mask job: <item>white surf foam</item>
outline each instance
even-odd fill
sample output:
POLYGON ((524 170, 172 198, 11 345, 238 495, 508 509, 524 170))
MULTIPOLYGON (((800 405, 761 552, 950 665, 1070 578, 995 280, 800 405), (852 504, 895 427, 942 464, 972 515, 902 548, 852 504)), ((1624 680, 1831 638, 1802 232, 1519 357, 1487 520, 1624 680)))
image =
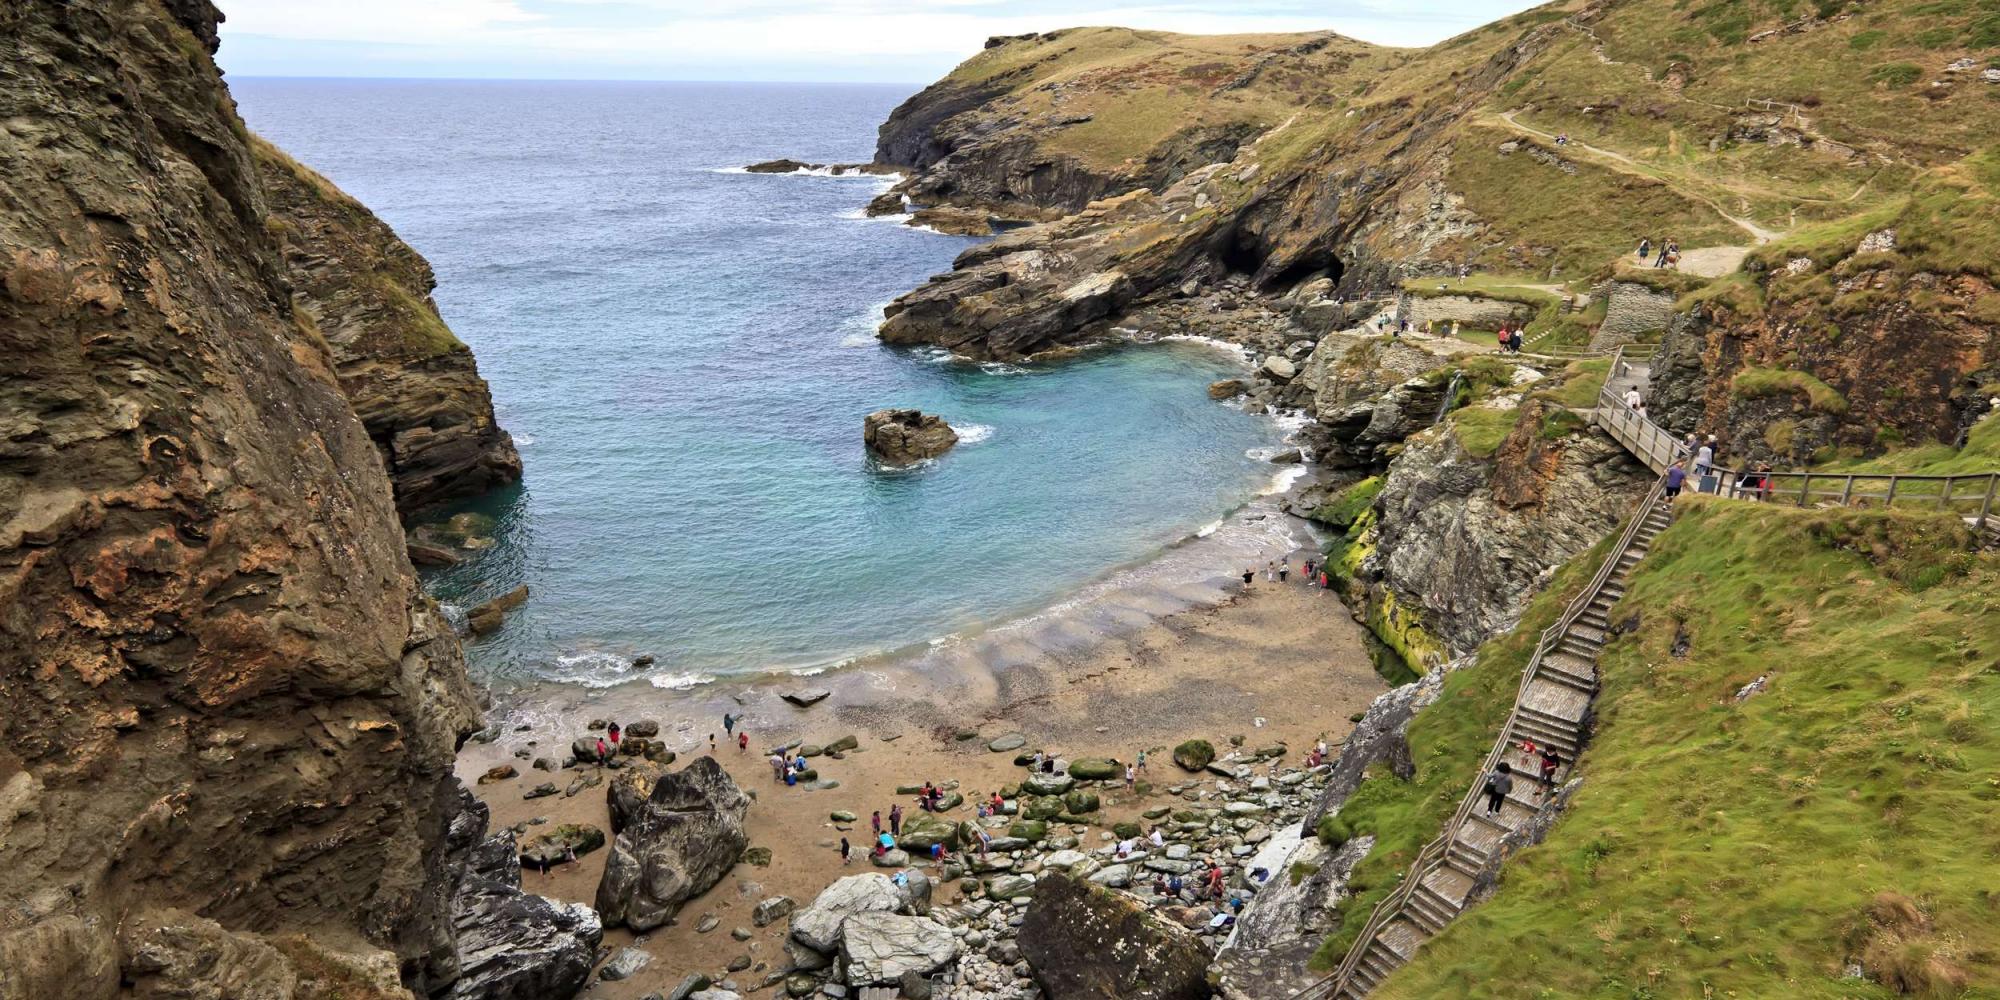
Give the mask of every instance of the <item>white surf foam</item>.
POLYGON ((990 439, 995 432, 995 428, 989 425, 973 424, 967 424, 957 429, 960 444, 976 444, 990 439))
POLYGON ((1306 466, 1302 464, 1287 467, 1275 474, 1268 487, 1261 495, 1272 495, 1282 493, 1290 489, 1297 480, 1306 474, 1308 470, 1306 466))

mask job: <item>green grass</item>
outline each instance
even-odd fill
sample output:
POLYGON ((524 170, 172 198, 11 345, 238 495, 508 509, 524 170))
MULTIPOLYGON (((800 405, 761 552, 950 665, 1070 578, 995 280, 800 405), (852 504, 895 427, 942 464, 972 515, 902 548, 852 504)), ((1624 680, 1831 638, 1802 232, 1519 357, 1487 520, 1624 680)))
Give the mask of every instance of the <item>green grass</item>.
MULTIPOLYGON (((1879 1000, 1900 995, 1993 997, 2000 988, 2000 925, 1994 875, 2000 832, 1992 822, 2000 792, 2000 557, 1969 555, 1965 531, 1949 518, 1851 510, 1814 511, 1695 499, 1651 546, 1615 616, 1637 618, 1637 629, 1606 647, 1597 732, 1580 765, 1584 782, 1547 842, 1512 859, 1495 898, 1468 911, 1373 995, 1389 1000, 1441 997, 1708 997, 1879 1000), (1739 704, 1732 693, 1768 673, 1769 691, 1739 704), (1848 963, 1861 962, 1871 979, 1845 979, 1848 963), (1678 634, 1688 643, 1685 657, 1671 652, 1678 634)), ((1497 682, 1477 693, 1474 675, 1411 726, 1420 761, 1432 755, 1441 731, 1482 743, 1508 693, 1497 682)), ((1500 644, 1520 645, 1541 623, 1534 616, 1500 644)), ((1451 788, 1465 787, 1473 764, 1458 754, 1451 788)), ((1398 818, 1425 826, 1434 809, 1406 809, 1398 818)), ((1371 856, 1359 873, 1381 880, 1371 856)))
POLYGON ((1462 448, 1469 454, 1479 458, 1488 458, 1495 454, 1519 418, 1520 408, 1503 409, 1482 405, 1474 405, 1453 411, 1449 416, 1449 425, 1462 448))
POLYGON ((1563 372, 1548 379, 1535 390, 1534 395, 1574 409, 1593 408, 1608 376, 1611 358, 1603 357, 1572 362, 1563 372))
POLYGON ((1963 448, 1954 448, 1950 444, 1938 443, 1893 451, 1878 457, 1864 459, 1846 458, 1834 460, 1815 467, 1815 471, 1892 473, 1920 475, 1963 475, 2000 471, 2000 418, 1989 415, 1972 427, 1963 448))
POLYGON ((1384 477, 1372 476, 1350 485, 1330 500, 1311 511, 1307 516, 1312 520, 1345 532, 1352 527, 1371 506, 1385 484, 1384 477))
POLYGON ((1786 393, 1793 393, 1805 396, 1809 406, 1815 411, 1832 414, 1845 413, 1848 402, 1839 392, 1808 373, 1802 371, 1753 367, 1741 370, 1732 378, 1731 387, 1737 395, 1747 398, 1763 398, 1786 393))
POLYGON ((1402 288, 1416 297, 1429 298, 1458 295, 1492 299, 1527 305, 1538 309, 1560 301, 1560 297, 1543 288, 1528 287, 1532 280, 1485 273, 1476 273, 1461 277, 1410 278, 1402 281, 1402 288))

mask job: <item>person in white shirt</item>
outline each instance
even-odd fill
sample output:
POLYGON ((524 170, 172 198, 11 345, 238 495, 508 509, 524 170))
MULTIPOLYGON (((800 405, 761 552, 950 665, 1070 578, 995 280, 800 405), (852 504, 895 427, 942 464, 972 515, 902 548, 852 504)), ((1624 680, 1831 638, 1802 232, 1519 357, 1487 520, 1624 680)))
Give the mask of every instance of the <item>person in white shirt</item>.
POLYGON ((1636 387, 1628 388, 1624 396, 1624 400, 1628 408, 1635 410, 1643 410, 1643 397, 1636 387))

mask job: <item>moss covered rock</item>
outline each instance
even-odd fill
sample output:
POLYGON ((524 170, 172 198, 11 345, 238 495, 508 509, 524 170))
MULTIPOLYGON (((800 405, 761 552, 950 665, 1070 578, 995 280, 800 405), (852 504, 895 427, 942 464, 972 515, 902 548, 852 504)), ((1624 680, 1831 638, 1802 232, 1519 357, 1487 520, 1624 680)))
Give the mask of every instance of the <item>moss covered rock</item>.
POLYGON ((1214 761, 1216 755, 1214 748, 1209 742, 1199 739, 1190 739, 1176 746, 1172 753, 1172 758, 1177 766, 1191 772, 1198 772, 1214 761))
POLYGON ((1115 762, 1107 758, 1087 757, 1071 761, 1068 770, 1069 775, 1081 780, 1103 780, 1122 777, 1122 768, 1115 762))

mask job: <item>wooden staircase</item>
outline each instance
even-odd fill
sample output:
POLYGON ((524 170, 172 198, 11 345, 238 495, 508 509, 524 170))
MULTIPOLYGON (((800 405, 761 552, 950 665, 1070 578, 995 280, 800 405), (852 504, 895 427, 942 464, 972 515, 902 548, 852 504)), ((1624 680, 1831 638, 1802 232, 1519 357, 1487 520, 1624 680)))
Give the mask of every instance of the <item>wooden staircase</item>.
POLYGON ((1523 761, 1518 748, 1526 739, 1553 749, 1564 762, 1555 779, 1565 781, 1586 741, 1597 680, 1598 653, 1613 632, 1612 610, 1625 592, 1626 581, 1654 538, 1671 522, 1671 508, 1663 497, 1664 479, 1655 484, 1588 585, 1543 635, 1523 672, 1514 707, 1484 763, 1442 834, 1423 849, 1399 888, 1376 907, 1337 972, 1297 995, 1298 1000, 1347 1000, 1364 997, 1464 910, 1478 874, 1504 863, 1508 838, 1529 823, 1543 808, 1538 762, 1523 761), (1515 765, 1515 784, 1497 812, 1486 811, 1485 778, 1503 761, 1515 765))

